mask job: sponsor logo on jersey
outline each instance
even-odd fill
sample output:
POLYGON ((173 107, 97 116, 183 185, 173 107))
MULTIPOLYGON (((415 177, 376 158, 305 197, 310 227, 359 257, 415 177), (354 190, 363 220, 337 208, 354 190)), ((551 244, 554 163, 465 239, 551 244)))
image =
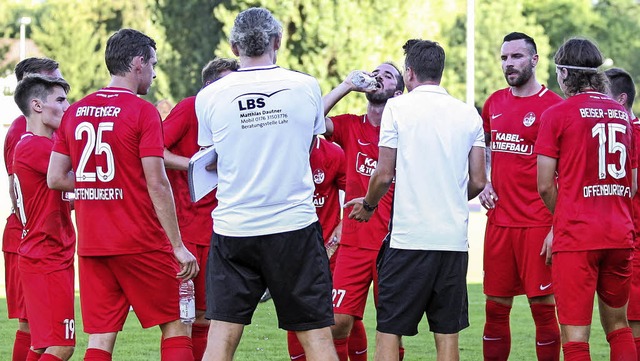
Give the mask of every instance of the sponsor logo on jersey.
POLYGON ((315 184, 320 184, 324 182, 325 178, 325 174, 323 170, 321 169, 317 169, 313 171, 313 179, 315 184))
POLYGON ((535 113, 531 112, 528 112, 523 119, 523 124, 527 127, 529 127, 535 122, 536 118, 535 113))
POLYGON ((550 283, 546 285, 539 284, 541 285, 539 287, 541 291, 543 291, 547 289, 551 286, 551 283, 550 283))
POLYGON ((521 138, 519 134, 508 133, 504 133, 496 131, 492 131, 491 150, 497 152, 502 152, 526 155, 530 155, 533 154, 533 145, 524 143, 525 139, 521 138))
POLYGON ((367 176, 371 176, 377 165, 377 160, 370 157, 366 154, 358 151, 356 162, 356 171, 360 174, 367 176))
POLYGON ((313 203, 316 208, 320 208, 323 207, 326 201, 326 196, 322 195, 318 193, 315 193, 313 197, 313 203))
POLYGON ((497 119, 498 117, 502 116, 502 113, 498 113, 500 114, 492 114, 491 116, 491 120, 497 119))
POLYGON ((370 142, 366 142, 361 140, 361 139, 356 140, 359 142, 357 143, 363 146, 367 146, 371 144, 370 142))

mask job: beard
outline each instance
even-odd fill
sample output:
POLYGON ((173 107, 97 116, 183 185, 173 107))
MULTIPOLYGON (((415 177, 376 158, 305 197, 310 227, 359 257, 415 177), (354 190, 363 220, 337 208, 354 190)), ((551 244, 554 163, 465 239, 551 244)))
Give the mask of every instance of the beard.
POLYGON ((505 76, 505 80, 507 81, 508 85, 514 87, 518 87, 523 85, 527 83, 532 76, 533 74, 533 67, 534 66, 530 65, 521 70, 518 75, 515 79, 510 80, 508 75, 506 73, 505 76))
POLYGON ((393 97, 395 92, 395 89, 385 89, 385 90, 381 92, 377 91, 373 93, 366 93, 366 97, 369 102, 373 104, 378 104, 376 105, 384 104, 388 101, 387 100, 393 97))

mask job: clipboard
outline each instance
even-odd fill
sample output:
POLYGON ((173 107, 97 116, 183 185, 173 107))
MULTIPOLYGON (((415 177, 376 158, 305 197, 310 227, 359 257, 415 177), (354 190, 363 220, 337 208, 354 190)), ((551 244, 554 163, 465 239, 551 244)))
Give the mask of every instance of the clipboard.
POLYGON ((201 199, 212 191, 217 188, 218 182, 218 176, 217 171, 210 171, 206 169, 207 166, 217 161, 217 154, 214 146, 212 146, 201 150, 194 154, 189 161, 188 170, 188 184, 191 201, 195 203, 201 199))

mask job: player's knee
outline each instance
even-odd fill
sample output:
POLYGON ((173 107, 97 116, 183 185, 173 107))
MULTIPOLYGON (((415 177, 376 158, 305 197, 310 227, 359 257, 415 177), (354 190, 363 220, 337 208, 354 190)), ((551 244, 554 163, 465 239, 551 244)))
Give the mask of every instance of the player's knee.
POLYGON ((331 327, 331 331, 334 339, 340 339, 347 338, 349 335, 353 326, 354 321, 354 317, 349 315, 339 314, 335 314, 334 321, 335 319, 335 324, 331 327))
POLYGON ((180 319, 160 325, 163 338, 164 339, 181 336, 190 336, 191 332, 189 325, 182 323, 180 319))
POLYGON ((56 356, 57 357, 63 360, 69 360, 73 354, 75 350, 75 346, 54 346, 47 348, 46 352, 56 356))

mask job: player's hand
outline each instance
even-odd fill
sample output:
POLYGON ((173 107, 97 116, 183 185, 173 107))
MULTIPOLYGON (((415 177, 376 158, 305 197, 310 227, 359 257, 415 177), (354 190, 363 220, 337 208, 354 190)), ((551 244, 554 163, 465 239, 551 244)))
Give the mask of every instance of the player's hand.
POLYGON ((360 197, 351 200, 346 203, 343 207, 344 208, 354 207, 353 208, 348 217, 349 219, 353 219, 359 222, 368 222, 374 212, 369 212, 364 209, 363 204, 364 197, 360 197))
POLYGON ((545 262, 547 265, 551 265, 552 261, 552 251, 553 233, 553 229, 552 227, 548 234, 545 238, 543 242, 543 244, 540 255, 545 257, 545 262))
POLYGON ((196 259, 192 253, 183 245, 182 245, 173 249, 176 258, 180 265, 181 269, 177 274, 177 278, 188 279, 195 278, 199 271, 199 267, 196 259))
POLYGON ((329 239, 333 239, 334 237, 338 240, 338 244, 339 243, 341 239, 342 229, 342 225, 343 223, 341 219, 340 221, 336 227, 335 227, 330 236, 329 239))
POLYGON ((493 188, 491 182, 487 182, 485 187, 478 197, 481 205, 487 210, 495 208, 495 205, 498 200, 498 197, 493 188))

